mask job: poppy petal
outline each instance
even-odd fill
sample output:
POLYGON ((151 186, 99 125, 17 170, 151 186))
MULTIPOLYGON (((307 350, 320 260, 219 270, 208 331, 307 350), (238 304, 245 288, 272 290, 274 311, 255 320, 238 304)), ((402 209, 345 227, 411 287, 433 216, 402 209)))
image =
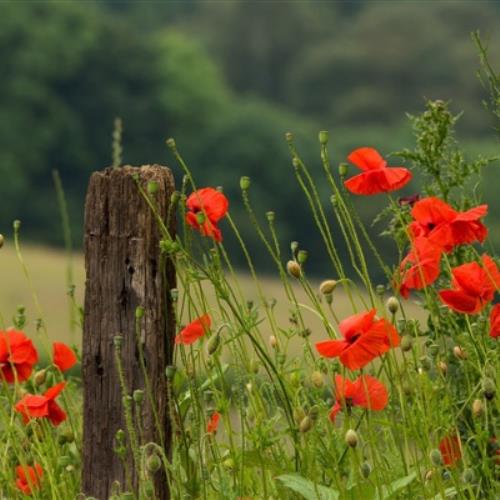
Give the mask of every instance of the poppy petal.
POLYGON ((66 412, 54 401, 49 401, 49 409, 48 418, 54 426, 57 426, 66 420, 67 416, 66 412))
POLYGON ((383 187, 382 191, 387 192, 396 190, 400 189, 406 185, 412 178, 412 173, 408 169, 401 167, 391 167, 385 169, 382 171, 383 175, 383 187))
POLYGON ((496 304, 492 309, 490 315, 490 331, 489 335, 493 338, 496 338, 500 336, 500 304, 496 304))
POLYGON ((375 378, 367 375, 361 375, 355 382, 356 390, 356 394, 352 399, 353 404, 365 408, 378 411, 382 410, 387 406, 389 397, 388 392, 384 384, 375 378))
POLYGON ((477 297, 471 296, 460 290, 443 290, 438 292, 443 303, 452 309, 458 312, 470 314, 478 313, 483 307, 477 297))
POLYGON ((461 448, 461 442, 459 438, 456 434, 452 434, 454 435, 444 437, 439 444, 439 448, 445 465, 450 466, 454 465, 457 461, 461 459, 462 455, 461 448))
POLYGON ((53 400, 59 395, 66 385, 66 382, 60 382, 46 391, 44 395, 46 399, 50 401, 53 400))
POLYGON ((175 341, 176 344, 184 344, 188 345, 193 343, 205 334, 209 329, 211 325, 211 317, 207 314, 205 314, 195 320, 188 325, 176 336, 175 341))
POLYGON ((326 341, 319 342, 315 344, 316 349, 321 356, 329 358, 333 358, 339 356, 348 346, 347 342, 340 340, 328 340, 326 341))
POLYGON ((329 414, 329 418, 331 422, 335 422, 336 416, 340 411, 342 409, 341 405, 337 402, 338 403, 335 403, 331 410, 329 414))
POLYGON ((360 169, 365 171, 370 170, 384 168, 387 163, 383 158, 375 149, 368 147, 362 147, 353 151, 348 155, 347 159, 356 166, 360 169))
POLYGON ((65 344, 60 342, 53 342, 53 363, 62 371, 68 370, 74 366, 77 362, 77 358, 73 350, 65 344))
POLYGON ((357 333, 364 332, 368 330, 373 323, 373 320, 376 314, 376 309, 372 309, 369 311, 355 314, 343 320, 339 324, 339 329, 344 338, 348 338, 357 333))

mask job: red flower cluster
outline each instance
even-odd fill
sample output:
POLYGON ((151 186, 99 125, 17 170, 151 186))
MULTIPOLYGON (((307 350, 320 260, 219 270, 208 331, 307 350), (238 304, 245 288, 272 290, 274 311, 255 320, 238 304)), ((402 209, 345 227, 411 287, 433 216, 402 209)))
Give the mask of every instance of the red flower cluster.
POLYGON ((67 416, 63 409, 56 403, 55 399, 64 388, 66 384, 65 382, 61 382, 50 388, 42 395, 38 395, 26 394, 16 405, 14 409, 22 415, 24 423, 27 424, 31 418, 48 418, 53 425, 56 426, 66 420, 67 416))
POLYGON ((34 366, 38 360, 38 354, 32 342, 22 331, 10 330, 8 331, 0 331, 0 378, 2 378, 8 383, 14 383, 17 375, 17 381, 20 382, 27 380, 30 376, 34 366))
POLYGON ((401 188, 411 180, 412 176, 411 172, 405 168, 401 167, 394 167, 388 168, 387 163, 375 149, 368 147, 362 147, 351 152, 347 159, 364 172, 357 175, 344 182, 344 184, 349 191, 355 194, 362 195, 370 195, 397 190, 401 188))
POLYGON ((20 465, 16 467, 16 486, 20 491, 26 495, 31 495, 34 490, 39 489, 41 481, 43 474, 43 470, 41 466, 37 463, 35 463, 34 466, 24 466, 20 465))
POLYGON ((186 215, 186 222, 191 226, 199 231, 204 236, 208 236, 218 242, 222 241, 222 234, 217 224, 227 213, 229 205, 228 200, 225 195, 215 189, 210 187, 206 187, 193 192, 188 198, 186 204, 188 211, 186 215))
POLYGON ((353 382, 338 375, 335 376, 335 393, 336 403, 332 408, 329 417, 332 422, 334 422, 337 414, 343 407, 349 409, 354 406, 358 406, 367 409, 378 411, 383 410, 386 406, 388 402, 388 393, 384 384, 377 379, 367 375, 363 375, 359 377, 353 382))
POLYGON ((375 358, 386 352, 392 347, 398 347, 400 340, 397 331, 391 323, 384 319, 375 320, 376 309, 354 315, 340 322, 339 329, 343 337, 343 340, 329 340, 316 343, 316 348, 320 355, 330 358, 338 357, 345 366, 351 370, 355 370, 363 367, 375 358))
POLYGON ((205 335, 209 331, 211 324, 211 320, 210 315, 205 314, 192 322, 183 329, 181 331, 175 338, 175 344, 181 344, 188 345, 193 343, 201 337, 205 335))

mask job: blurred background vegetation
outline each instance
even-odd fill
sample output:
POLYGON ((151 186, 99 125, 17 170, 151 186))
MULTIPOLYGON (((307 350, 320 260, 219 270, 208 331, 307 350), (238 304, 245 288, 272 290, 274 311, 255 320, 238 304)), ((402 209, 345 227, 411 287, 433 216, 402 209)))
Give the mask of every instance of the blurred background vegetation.
MULTIPOLYGON (((499 154, 500 146, 491 115, 481 105, 487 94, 476 75, 479 66, 477 50, 469 34, 479 28, 494 67, 500 59, 500 1, 372 2, 277 1, 269 2, 239 1, 119 2, 103 0, 99 2, 2 2, 0 9, 0 58, 3 70, 0 82, 0 233, 9 234, 13 218, 22 219, 24 238, 60 246, 63 239, 51 171, 58 168, 65 188, 75 244, 81 243, 84 195, 89 174, 111 164, 111 134, 115 116, 124 121, 124 162, 134 164, 159 163, 173 165, 164 140, 173 136, 201 185, 222 185, 230 199, 232 213, 243 222, 238 179, 244 174, 252 178, 251 197, 263 221, 266 210, 274 210, 284 246, 297 239, 311 252, 310 270, 325 273, 324 253, 294 175, 283 133, 291 131, 317 179, 321 181, 317 132, 329 129, 331 158, 337 164, 355 147, 371 145, 385 154, 413 145, 411 127, 404 113, 420 113, 427 99, 450 100, 453 112, 464 111, 457 134, 469 154, 499 154)), ((500 243, 499 161, 489 166, 481 189, 492 209, 487 222, 494 240, 500 243)), ((242 231, 262 268, 269 265, 248 223, 241 222, 242 231)), ((366 219, 371 219, 385 200, 379 197, 356 201, 366 219)), ((228 235, 228 246, 236 245, 228 235)))

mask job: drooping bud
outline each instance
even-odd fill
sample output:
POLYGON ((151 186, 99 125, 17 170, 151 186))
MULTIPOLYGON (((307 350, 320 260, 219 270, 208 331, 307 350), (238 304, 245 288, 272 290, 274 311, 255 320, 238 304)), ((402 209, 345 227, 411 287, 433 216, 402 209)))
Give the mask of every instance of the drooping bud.
POLYGON ((432 464, 436 466, 440 466, 443 464, 442 455, 439 449, 432 449, 429 456, 432 464))
POLYGON ((290 248, 293 256, 297 252, 299 245, 300 244, 296 241, 292 241, 290 244, 290 248))
POLYGON ((149 472, 153 474, 157 472, 161 467, 162 463, 160 458, 156 453, 152 453, 147 459, 146 464, 146 468, 149 472))
POLYGON ((325 145, 328 143, 329 135, 328 131, 320 131, 319 134, 319 141, 321 145, 325 145))
POLYGON ((311 380, 314 386, 318 388, 321 388, 324 384, 323 376, 322 376, 321 372, 317 371, 313 371, 311 375, 311 380))
POLYGON ((347 445, 353 448, 357 446, 358 442, 358 435, 356 431, 352 429, 350 429, 346 432, 345 437, 345 441, 347 445))
POLYGON ((221 335, 217 333, 217 334, 211 337, 208 343, 207 347, 207 351, 209 355, 212 355, 216 353, 220 345, 221 340, 220 336, 221 335))
POLYGON ((47 373, 46 369, 42 369, 42 370, 37 371, 34 376, 34 379, 35 385, 40 386, 45 382, 47 373))
POLYGON ((397 298, 393 296, 392 296, 386 301, 386 306, 388 310, 391 314, 396 314, 399 308, 399 302, 397 298))
POLYGON ((371 465, 366 461, 365 461, 361 464, 360 468, 360 472, 363 478, 368 478, 372 470, 371 465))
POLYGON ((300 264, 296 261, 294 260, 290 260, 289 262, 288 260, 286 267, 289 274, 294 277, 298 279, 301 275, 301 268, 300 264))
POLYGON ((345 177, 347 174, 349 165, 345 163, 341 163, 338 168, 339 174, 341 177, 345 177))
POLYGON ((493 380, 489 378, 484 378, 482 382, 483 393, 486 399, 488 400, 492 400, 495 396, 496 390, 495 384, 493 380))
POLYGON ((313 426, 313 420, 309 417, 311 416, 305 416, 300 423, 299 428, 300 433, 305 433, 309 431, 313 426))
POLYGON ((250 177, 246 176, 242 176, 240 179, 240 186, 241 190, 245 191, 248 190, 251 184, 251 182, 250 177))
POLYGON ((461 347, 457 345, 455 347, 454 345, 453 352, 454 356, 458 359, 464 360, 467 359, 467 352, 461 347))
POLYGON ((472 413, 475 418, 478 418, 482 416, 484 412, 484 405, 481 399, 476 399, 473 401, 472 408, 472 413))
POLYGON ((400 346, 402 351, 404 352, 408 352, 412 350, 413 344, 413 338, 409 335, 403 335, 401 338, 400 346))
POLYGON ((337 285, 337 281, 336 280, 330 279, 331 280, 326 280, 320 283, 319 290, 321 294, 325 295, 330 294, 333 292, 337 285))

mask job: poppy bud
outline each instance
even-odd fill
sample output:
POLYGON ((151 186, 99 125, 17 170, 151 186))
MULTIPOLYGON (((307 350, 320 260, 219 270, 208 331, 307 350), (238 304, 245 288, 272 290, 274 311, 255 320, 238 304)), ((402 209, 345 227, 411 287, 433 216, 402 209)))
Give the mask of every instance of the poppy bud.
POLYGON ((297 260, 299 264, 304 264, 307 260, 308 256, 308 252, 305 250, 299 250, 298 254, 297 255, 297 260))
POLYGON ((468 468, 464 470, 462 477, 464 483, 473 483, 475 479, 475 475, 473 469, 469 468, 468 468))
POLYGON ((293 134, 291 132, 287 132, 285 135, 285 137, 286 141, 290 143, 291 142, 293 141, 293 134))
POLYGON ((376 293, 381 296, 385 293, 385 286, 381 284, 378 284, 375 289, 376 293))
POLYGON ((0 247, 1 249, 4 245, 5 239, 3 235, 1 233, 0 236, 0 247))
POLYGON ((453 351, 454 356, 458 359, 464 360, 467 359, 467 352, 457 345, 458 346, 454 346, 453 351))
POLYGON ((13 223, 13 227, 14 231, 18 231, 20 229, 21 225, 21 221, 19 220, 14 220, 13 223))
POLYGON ((174 191, 171 196, 170 199, 170 201, 171 205, 175 206, 178 202, 180 198, 180 194, 178 191, 174 191))
POLYGON ((289 274, 294 277, 298 279, 301 275, 301 267, 300 265, 297 261, 291 260, 289 262, 288 260, 286 267, 289 274))
POLYGON ((337 281, 332 279, 330 280, 326 280, 321 283, 319 287, 319 290, 321 294, 325 295, 330 294, 333 292, 337 285, 337 281))
POLYGON ((329 135, 328 131, 320 131, 319 134, 319 141, 321 145, 325 145, 328 143, 329 135))
POLYGON ((172 138, 170 138, 166 140, 166 144, 170 149, 175 150, 176 148, 176 144, 174 139, 172 138))
POLYGON ((295 422, 298 424, 304 419, 306 415, 304 410, 300 407, 293 409, 293 414, 295 422))
POLYGON ((143 307, 142 306, 138 306, 135 311, 135 315, 136 319, 140 319, 144 317, 145 311, 143 307))
POLYGON ((274 222, 275 218, 275 212, 273 211, 269 211, 265 213, 268 221, 270 222, 274 222))
POLYGON ((348 164, 344 163, 341 163, 338 168, 339 174, 341 177, 345 177, 347 175, 348 171, 348 164))
POLYGON ((433 470, 428 470, 425 474, 424 478, 426 482, 431 481, 433 477, 434 473, 433 470))
POLYGON ((249 189, 251 182, 250 177, 246 176, 242 176, 240 179, 240 186, 241 190, 245 191, 249 189))
POLYGON ((161 467, 162 463, 160 458, 156 453, 152 453, 148 458, 146 462, 146 467, 148 471, 149 472, 153 474, 157 472, 161 467))
POLYGON ((444 376, 448 375, 447 374, 448 369, 448 365, 444 362, 443 361, 440 361, 437 363, 437 367, 440 373, 444 376))
POLYGON ((320 388, 323 386, 324 382, 322 374, 318 371, 314 371, 311 375, 311 380, 314 386, 318 388, 320 388))
POLYGON ((367 461, 365 461, 361 464, 360 469, 360 471, 363 478, 368 478, 372 470, 371 466, 370 465, 367 461))
POLYGON ((442 457, 442 455, 439 449, 432 449, 430 453, 430 459, 432 464, 436 466, 441 466, 443 462, 442 457))
POLYGON ((297 241, 292 241, 290 245, 291 251, 293 256, 296 252, 298 250, 299 244, 297 241))
POLYGON ((125 439, 125 432, 122 430, 124 429, 118 429, 116 433, 115 437, 118 442, 123 442, 125 439))
POLYGON ((491 400, 495 397, 496 390, 495 384, 492 379, 488 378, 484 378, 482 382, 483 393, 486 398, 486 399, 491 400))
POLYGON ((37 386, 38 386, 42 385, 45 381, 47 372, 46 369, 42 369, 42 370, 37 371, 34 376, 34 381, 37 386))
POLYGON ((315 405, 310 408, 309 413, 310 418, 315 422, 318 418, 319 414, 319 407, 316 405, 315 405))
POLYGON ((299 431, 302 433, 305 433, 309 431, 313 426, 313 421, 309 416, 305 416, 300 423, 299 427, 299 431))
POLYGON ((213 336, 212 336, 209 341, 207 347, 207 351, 209 355, 211 355, 215 354, 218 349, 220 345, 220 336, 221 335, 217 334, 213 336))
POLYGON ((277 349, 278 347, 278 341, 276 337, 277 336, 271 335, 269 338, 269 342, 271 346, 273 349, 277 349))
POLYGON ((356 431, 352 429, 350 429, 346 432, 345 437, 345 441, 347 445, 353 448, 357 446, 358 442, 358 436, 356 431))
POLYGON ((140 404, 143 402, 144 396, 144 391, 142 390, 138 389, 133 391, 133 400, 136 402, 134 403, 140 404))
POLYGON ((389 298, 386 303, 386 306, 388 310, 391 314, 396 314, 399 308, 399 302, 396 297, 393 297, 393 296, 389 298))
POLYGON ((159 188, 159 183, 156 181, 149 181, 147 185, 147 192, 150 194, 155 194, 158 192, 159 188))
POLYGON ((166 375, 166 378, 169 380, 173 380, 176 371, 176 367, 172 365, 168 365, 170 366, 167 366, 165 371, 166 375))
POLYGON ((472 408, 472 413, 475 418, 478 418, 483 415, 484 411, 484 405, 481 399, 476 399, 473 401, 472 408))
POLYGON ((179 293, 177 288, 174 288, 170 290, 170 292, 171 298, 173 302, 177 302, 179 293))
POLYGON ((400 346, 402 351, 405 352, 411 351, 413 346, 413 338, 409 335, 403 335, 401 338, 400 346))
POLYGON ((234 470, 235 466, 234 460, 231 458, 227 458, 229 459, 224 460, 223 465, 226 469, 230 470, 234 470))

